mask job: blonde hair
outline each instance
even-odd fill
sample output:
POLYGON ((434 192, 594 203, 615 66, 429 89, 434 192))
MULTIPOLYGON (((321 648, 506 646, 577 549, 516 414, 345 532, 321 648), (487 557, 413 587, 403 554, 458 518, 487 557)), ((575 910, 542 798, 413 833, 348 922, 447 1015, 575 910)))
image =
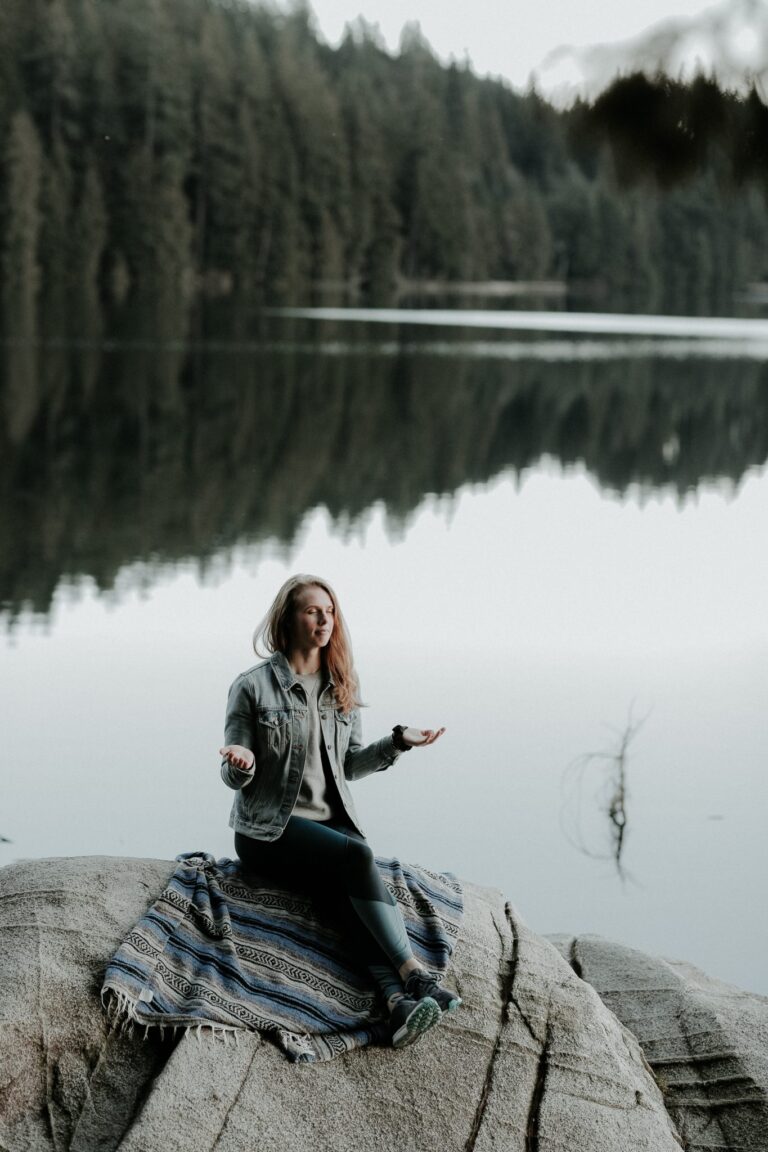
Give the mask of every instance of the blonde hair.
POLYGON ((361 703, 358 698, 359 684, 355 670, 350 639, 335 592, 326 580, 309 574, 297 574, 287 579, 279 590, 268 611, 253 633, 253 649, 259 657, 279 651, 287 655, 291 644, 291 620, 295 605, 297 594, 305 588, 315 586, 322 588, 331 599, 334 610, 334 624, 328 644, 320 651, 323 666, 333 680, 336 703, 342 712, 348 713, 361 703))

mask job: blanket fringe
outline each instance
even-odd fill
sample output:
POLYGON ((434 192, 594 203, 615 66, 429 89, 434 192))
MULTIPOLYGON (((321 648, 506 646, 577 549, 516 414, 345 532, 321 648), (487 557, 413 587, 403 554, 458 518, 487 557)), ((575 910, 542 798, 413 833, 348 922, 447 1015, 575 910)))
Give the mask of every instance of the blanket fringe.
POLYGON ((187 1024, 172 1023, 164 1023, 161 1019, 148 1021, 137 1016, 137 1000, 116 988, 108 987, 102 990, 102 1004, 105 1010, 108 1029, 113 1035, 134 1037, 136 1025, 144 1027, 143 1042, 149 1038, 150 1030, 159 1035, 162 1042, 165 1038, 166 1029, 175 1039, 177 1032, 194 1034, 198 1044, 202 1043, 201 1037, 222 1041, 226 1047, 230 1033, 234 1035, 235 1043, 239 1047, 239 1035, 242 1029, 238 1027, 219 1023, 200 1022, 187 1024))

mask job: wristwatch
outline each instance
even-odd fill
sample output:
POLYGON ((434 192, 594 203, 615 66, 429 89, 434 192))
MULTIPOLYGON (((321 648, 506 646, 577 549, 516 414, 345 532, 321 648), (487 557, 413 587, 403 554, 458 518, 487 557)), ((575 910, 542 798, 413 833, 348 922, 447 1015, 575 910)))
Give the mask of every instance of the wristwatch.
POLYGON ((395 748, 402 752, 410 751, 412 746, 406 742, 403 735, 405 726, 401 725, 397 725, 392 730, 392 737, 395 748))

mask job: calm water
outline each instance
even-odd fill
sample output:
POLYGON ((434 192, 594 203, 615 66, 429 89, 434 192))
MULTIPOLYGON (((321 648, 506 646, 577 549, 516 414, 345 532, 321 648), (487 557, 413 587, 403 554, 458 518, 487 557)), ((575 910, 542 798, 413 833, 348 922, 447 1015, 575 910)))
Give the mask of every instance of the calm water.
POLYGON ((657 953, 683 958, 743 987, 768 993, 768 937, 761 897, 767 871, 768 534, 768 346, 761 324, 738 333, 721 326, 601 324, 471 329, 443 313, 435 325, 400 324, 401 317, 272 316, 248 327, 196 328, 178 316, 147 329, 135 319, 76 341, 44 338, 5 343, 0 583, 7 630, 2 643, 4 756, 0 858, 95 853, 165 857, 196 848, 231 856, 228 790, 219 782, 218 755, 227 685, 252 661, 249 634, 280 583, 292 571, 318 571, 335 583, 351 626, 372 740, 396 723, 448 726, 441 742, 356 785, 356 802, 374 848, 502 889, 534 928, 544 932, 596 932, 657 953), (623 762, 623 793, 618 754, 627 726, 635 726, 623 762))

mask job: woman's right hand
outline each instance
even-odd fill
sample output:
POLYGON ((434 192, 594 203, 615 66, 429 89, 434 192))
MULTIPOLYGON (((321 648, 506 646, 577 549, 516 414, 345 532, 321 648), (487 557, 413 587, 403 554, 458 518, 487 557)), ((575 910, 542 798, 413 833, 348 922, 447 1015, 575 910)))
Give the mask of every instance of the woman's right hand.
POLYGON ((220 754, 233 766, 240 769, 248 771, 254 766, 255 760, 254 753, 250 749, 237 745, 228 745, 220 748, 220 754))

